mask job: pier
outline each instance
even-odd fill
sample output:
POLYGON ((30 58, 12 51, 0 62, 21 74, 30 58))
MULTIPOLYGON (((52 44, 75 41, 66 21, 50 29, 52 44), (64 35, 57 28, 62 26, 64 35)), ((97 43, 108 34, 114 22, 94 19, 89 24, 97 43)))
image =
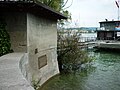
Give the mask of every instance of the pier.
POLYGON ((103 41, 105 42, 102 41, 100 42, 98 42, 95 47, 98 49, 102 49, 111 50, 111 49, 114 50, 120 50, 120 41, 103 41))
POLYGON ((97 38, 95 37, 82 37, 79 43, 80 48, 94 48, 94 47, 98 49, 107 49, 120 50, 120 41, 114 40, 97 40, 97 38))

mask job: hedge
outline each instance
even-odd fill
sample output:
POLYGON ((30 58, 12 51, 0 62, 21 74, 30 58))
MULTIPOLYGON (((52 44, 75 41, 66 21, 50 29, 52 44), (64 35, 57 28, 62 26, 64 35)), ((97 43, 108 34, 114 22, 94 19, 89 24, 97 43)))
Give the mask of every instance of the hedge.
POLYGON ((0 56, 2 56, 3 55, 11 52, 11 48, 10 37, 6 29, 6 25, 7 25, 3 19, 0 19, 0 56))

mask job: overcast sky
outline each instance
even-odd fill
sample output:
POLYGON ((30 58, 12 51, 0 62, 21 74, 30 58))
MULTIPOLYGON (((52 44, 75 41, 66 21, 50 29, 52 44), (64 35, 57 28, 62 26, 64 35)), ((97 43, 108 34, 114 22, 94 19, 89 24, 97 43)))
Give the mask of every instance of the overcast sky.
MULTIPOLYGON (((73 24, 77 24, 77 26, 82 27, 99 27, 99 23, 100 21, 104 21, 105 19, 112 20, 112 19, 117 20, 118 16, 117 11, 118 13, 118 9, 115 3, 115 0, 73 0, 73 3, 71 7, 69 8, 68 9, 71 14, 72 14, 72 26, 74 26, 73 24)), ((66 5, 68 6, 72 0, 69 0, 68 4, 66 5)))

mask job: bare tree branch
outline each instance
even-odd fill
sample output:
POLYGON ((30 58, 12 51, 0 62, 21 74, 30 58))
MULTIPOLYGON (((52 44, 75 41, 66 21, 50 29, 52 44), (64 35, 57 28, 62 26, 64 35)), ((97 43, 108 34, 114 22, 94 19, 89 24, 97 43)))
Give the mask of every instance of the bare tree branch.
POLYGON ((64 8, 64 10, 72 6, 73 0, 72 0, 70 5, 68 7, 64 8))
POLYGON ((63 9, 68 2, 68 0, 66 0, 66 1, 62 6, 63 9))

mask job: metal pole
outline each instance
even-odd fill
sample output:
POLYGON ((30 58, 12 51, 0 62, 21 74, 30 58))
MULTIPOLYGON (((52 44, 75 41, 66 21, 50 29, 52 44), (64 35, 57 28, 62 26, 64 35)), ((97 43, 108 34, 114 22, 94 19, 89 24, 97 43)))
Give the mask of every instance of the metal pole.
MULTIPOLYGON (((119 20, 119 6, 118 8, 118 22, 119 20)), ((114 29, 114 41, 116 38, 115 37, 115 33, 116 33, 114 29)), ((118 6, 119 4, 119 0, 118 1, 118 6)))
POLYGON ((119 7, 118 9, 118 22, 119 20, 119 7))

